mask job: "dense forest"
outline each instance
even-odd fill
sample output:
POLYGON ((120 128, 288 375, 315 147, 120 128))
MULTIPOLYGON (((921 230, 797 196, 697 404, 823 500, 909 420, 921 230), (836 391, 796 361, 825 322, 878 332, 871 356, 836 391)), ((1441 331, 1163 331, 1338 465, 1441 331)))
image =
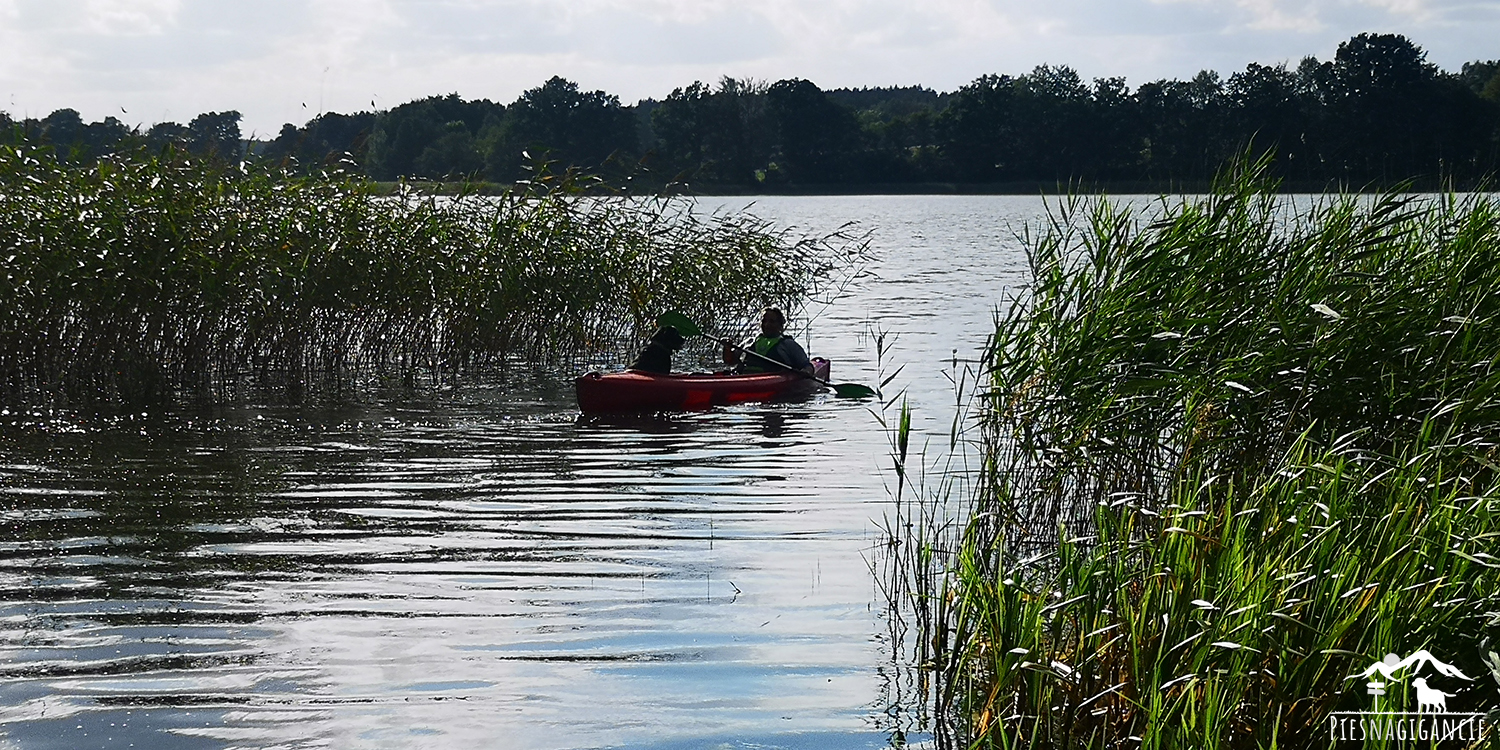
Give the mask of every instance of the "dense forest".
POLYGON ((984 75, 954 92, 940 93, 921 86, 824 90, 808 80, 693 82, 664 98, 626 106, 614 95, 555 77, 507 104, 452 95, 417 100, 381 112, 323 113, 300 127, 288 123, 272 141, 242 141, 237 111, 202 114, 186 125, 164 122, 141 131, 113 118, 85 125, 76 111, 64 108, 42 119, 0 120, 10 138, 50 144, 68 160, 88 160, 120 147, 175 147, 199 154, 278 161, 305 172, 340 164, 382 181, 404 179, 517 181, 542 163, 597 172, 618 185, 703 190, 845 190, 924 185, 1034 185, 1061 182, 1189 182, 1206 179, 1227 159, 1248 150, 1276 152, 1279 175, 1295 184, 1384 184, 1409 179, 1475 184, 1500 168, 1500 61, 1470 62, 1456 73, 1439 70, 1419 47, 1401 35, 1360 34, 1340 45, 1332 62, 1306 57, 1296 67, 1253 64, 1227 78, 1206 70, 1187 80, 1159 80, 1130 89, 1122 77, 1085 81, 1070 67, 1042 65, 1025 75, 984 75))

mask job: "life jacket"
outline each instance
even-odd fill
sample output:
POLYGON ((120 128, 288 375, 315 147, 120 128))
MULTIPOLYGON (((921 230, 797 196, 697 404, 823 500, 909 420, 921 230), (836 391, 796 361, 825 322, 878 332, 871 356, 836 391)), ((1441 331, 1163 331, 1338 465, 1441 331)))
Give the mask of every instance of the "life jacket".
MULTIPOLYGON (((759 336, 751 346, 752 352, 776 361, 781 361, 772 356, 772 352, 786 336, 782 335, 773 337, 759 336)), ((739 369, 743 372, 768 372, 778 368, 754 357, 745 357, 743 362, 739 369)))

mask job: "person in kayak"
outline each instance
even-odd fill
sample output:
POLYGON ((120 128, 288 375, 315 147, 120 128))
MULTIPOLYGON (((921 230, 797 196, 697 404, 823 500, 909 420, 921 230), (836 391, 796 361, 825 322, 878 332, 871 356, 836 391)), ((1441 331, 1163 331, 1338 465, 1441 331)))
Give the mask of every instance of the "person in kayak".
MULTIPOLYGON (((767 308, 762 311, 761 334, 749 348, 752 352, 810 374, 814 371, 813 366, 804 350, 791 337, 784 334, 786 320, 784 314, 778 308, 767 308)), ((724 362, 735 367, 735 372, 744 374, 781 371, 778 367, 749 356, 742 356, 740 351, 726 344, 723 351, 724 362)))
POLYGON ((653 334, 636 358, 628 365, 626 369, 659 374, 670 374, 672 366, 672 354, 683 346, 684 338, 674 326, 661 326, 653 334))

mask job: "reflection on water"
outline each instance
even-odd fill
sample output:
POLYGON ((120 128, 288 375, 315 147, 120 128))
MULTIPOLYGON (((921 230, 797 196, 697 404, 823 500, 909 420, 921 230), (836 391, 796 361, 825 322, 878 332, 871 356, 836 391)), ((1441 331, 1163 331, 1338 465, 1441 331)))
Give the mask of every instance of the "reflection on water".
POLYGON ((104 427, 24 426, 8 431, 3 473, 8 539, 0 549, 6 627, 1 700, 10 736, 26 744, 115 727, 138 740, 131 717, 160 733, 164 707, 174 709, 173 734, 217 745, 230 741, 266 745, 342 736, 394 737, 429 732, 478 742, 499 728, 538 730, 521 744, 538 747, 567 734, 593 738, 670 736, 712 707, 720 727, 756 728, 771 714, 799 729, 828 727, 835 682, 857 680, 870 626, 860 556, 878 496, 830 501, 807 491, 817 426, 854 407, 816 402, 650 420, 598 422, 553 413, 496 416, 481 403, 310 416, 261 411, 217 419, 137 418, 104 427), (526 713, 521 727, 495 714, 526 713))
MULTIPOLYGON (((881 467, 887 444, 867 404, 820 396, 801 403, 744 406, 666 418, 580 419, 562 373, 423 399, 406 398, 326 410, 243 406, 213 413, 177 412, 112 418, 6 415, 0 424, 0 747, 704 747, 884 747, 893 728, 910 728, 903 685, 872 568, 889 500, 881 467)), ((1003 285, 1019 283, 1011 223, 1041 209, 1035 199, 910 197, 764 200, 757 212, 827 229, 860 218, 877 231, 878 264, 852 297, 818 316, 808 348, 834 358, 836 381, 876 383, 872 326, 890 332, 906 374, 892 386, 905 388, 933 434, 947 435, 948 384, 927 364, 978 348, 1003 285)))

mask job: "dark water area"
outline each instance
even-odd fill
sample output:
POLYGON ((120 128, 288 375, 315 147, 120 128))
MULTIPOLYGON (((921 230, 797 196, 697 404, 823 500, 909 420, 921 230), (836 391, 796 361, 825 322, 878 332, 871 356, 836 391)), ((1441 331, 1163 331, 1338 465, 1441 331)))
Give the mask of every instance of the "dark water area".
MULTIPOLYGON (((879 579, 893 476, 879 405, 822 394, 800 402, 740 406, 661 418, 592 420, 577 414, 569 371, 504 378, 437 394, 370 398, 347 406, 298 408, 251 404, 120 416, 4 414, 0 424, 0 748, 516 747, 520 748, 885 747, 903 733, 922 741, 908 656, 879 579)), ((895 372, 886 394, 903 391, 916 410, 917 445, 946 446, 956 401, 953 389, 988 334, 994 308, 1023 281, 1024 259, 1014 232, 1044 210, 1038 197, 877 196, 758 199, 750 211, 816 232, 856 220, 874 232, 874 263, 841 301, 791 322, 808 351, 834 360, 834 381, 873 384, 895 372)), ((747 199, 713 199, 704 208, 745 206, 747 199)))

